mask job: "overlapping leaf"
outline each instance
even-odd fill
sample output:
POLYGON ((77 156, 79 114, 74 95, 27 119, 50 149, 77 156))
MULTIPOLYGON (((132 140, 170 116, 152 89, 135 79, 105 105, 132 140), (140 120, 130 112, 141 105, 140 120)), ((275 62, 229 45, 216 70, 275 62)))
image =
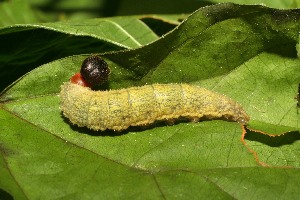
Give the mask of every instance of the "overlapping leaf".
POLYGON ((291 131, 290 137, 283 137, 278 146, 271 147, 280 137, 266 141, 246 134, 246 146, 241 142, 243 127, 234 122, 210 121, 195 123, 179 123, 173 126, 165 126, 159 123, 144 130, 132 128, 125 132, 115 134, 113 131, 95 132, 72 126, 61 115, 59 108, 59 86, 78 70, 85 55, 72 56, 46 64, 33 71, 18 81, 1 95, 1 115, 0 149, 2 157, 1 163, 0 188, 16 197, 33 199, 38 198, 46 199, 50 196, 54 198, 78 199, 87 198, 193 198, 197 199, 206 197, 228 199, 236 198, 271 199, 278 198, 295 199, 299 194, 299 161, 296 151, 299 147, 299 131, 296 95, 298 90, 300 63, 296 50, 298 40, 300 16, 300 10, 279 10, 258 6, 241 6, 233 4, 221 4, 200 9, 195 12, 173 31, 155 42, 134 50, 112 52, 108 52, 103 55, 111 67, 112 72, 108 88, 113 89, 153 83, 187 82, 205 87, 227 95, 241 103, 251 118, 249 128, 256 129, 270 133, 279 133, 291 131), (264 168, 258 163, 265 163, 269 155, 273 155, 269 165, 289 168, 264 168), (278 154, 284 151, 292 151, 294 156, 287 157, 288 162, 281 162, 283 157, 278 154), (262 147, 260 151, 253 147, 262 147))

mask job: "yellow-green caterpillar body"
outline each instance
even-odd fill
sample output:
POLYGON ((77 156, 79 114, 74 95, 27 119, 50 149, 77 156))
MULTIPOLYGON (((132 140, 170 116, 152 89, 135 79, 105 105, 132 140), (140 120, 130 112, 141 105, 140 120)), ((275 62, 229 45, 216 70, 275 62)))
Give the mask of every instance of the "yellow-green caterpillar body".
POLYGON ((147 85, 140 87, 133 87, 126 89, 103 91, 94 91, 89 88, 68 82, 62 85, 60 94, 61 102, 60 107, 64 116, 68 118, 72 123, 81 127, 85 126, 96 131, 100 130, 103 131, 107 129, 118 130, 118 131, 126 129, 130 126, 141 126, 153 123, 157 120, 166 120, 171 121, 180 117, 184 117, 193 121, 198 121, 203 117, 210 119, 221 118, 245 124, 249 121, 249 117, 240 105, 231 99, 225 96, 194 85, 184 84, 159 84, 147 85))

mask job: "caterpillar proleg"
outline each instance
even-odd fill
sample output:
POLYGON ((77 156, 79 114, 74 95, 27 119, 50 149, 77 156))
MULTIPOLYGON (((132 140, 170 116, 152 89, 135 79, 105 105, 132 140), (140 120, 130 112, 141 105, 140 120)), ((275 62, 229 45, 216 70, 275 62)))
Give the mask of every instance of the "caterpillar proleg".
POLYGON ((199 121, 199 119, 204 117, 210 119, 224 119, 238 122, 246 125, 250 118, 239 104, 224 95, 213 92, 197 86, 186 84, 156 84, 117 90, 103 91, 93 91, 90 88, 68 82, 62 84, 60 93, 61 103, 60 108, 64 116, 68 118, 72 124, 76 124, 80 127, 87 127, 96 131, 109 129, 118 131, 127 129, 130 126, 141 126, 153 123, 158 120, 173 120, 182 117, 195 121, 199 121))

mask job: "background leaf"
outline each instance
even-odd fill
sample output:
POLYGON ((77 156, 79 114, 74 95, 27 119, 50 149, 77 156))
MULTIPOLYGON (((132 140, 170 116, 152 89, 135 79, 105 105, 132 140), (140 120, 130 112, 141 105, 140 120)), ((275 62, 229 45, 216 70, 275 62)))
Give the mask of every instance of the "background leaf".
POLYGON ((81 21, 61 22, 41 24, 23 25, 18 25, 7 27, 0 29, 0 42, 3 46, 0 50, 0 70, 2 70, 0 77, 5 85, 9 83, 13 77, 15 81, 21 75, 41 64, 56 59, 70 55, 84 53, 91 53, 118 50, 126 48, 133 48, 142 46, 159 38, 152 30, 136 17, 115 17, 117 18, 93 19, 81 21), (17 42, 15 38, 19 39, 17 42))
POLYGON ((40 21, 38 20, 42 20, 38 15, 38 14, 31 9, 28 3, 20 0, 16 0, 14 1, 3 2, 1 3, 0 1, 0 27, 2 26, 6 26, 19 23, 19 24, 24 23, 35 23, 40 21))
POLYGON ((276 198, 297 199, 299 195, 299 162, 296 151, 299 147, 299 132, 296 95, 298 90, 299 76, 299 60, 296 49, 298 43, 300 14, 300 10, 278 10, 260 6, 244 6, 233 4, 220 4, 199 9, 168 34, 149 44, 139 48, 112 52, 100 51, 101 55, 110 65, 112 72, 109 83, 106 88, 114 89, 138 85, 155 83, 186 82, 204 87, 225 94, 241 103, 251 118, 249 128, 269 132, 274 129, 278 133, 294 131, 284 136, 277 136, 276 140, 260 138, 237 123, 216 120, 197 123, 180 122, 173 126, 166 126, 161 122, 145 128, 131 128, 124 132, 116 133, 112 131, 96 132, 70 125, 67 119, 63 118, 59 109, 59 86, 78 70, 82 61, 89 55, 76 55, 56 60, 41 66, 18 80, 1 94, 0 141, 1 162, 0 169, 0 188, 14 197, 33 199, 62 198, 68 199, 103 198, 202 198, 243 199, 247 198, 260 199, 272 199, 276 198), (288 156, 288 151, 294 153, 284 161, 282 154, 288 156), (269 168, 261 167, 262 163, 268 164, 269 168))
POLYGON ((300 2, 297 0, 272 0, 274 1, 262 0, 259 1, 255 0, 221 0, 223 1, 217 0, 213 0, 213 2, 217 3, 217 2, 221 3, 226 2, 231 2, 241 4, 263 4, 269 7, 278 8, 299 8, 300 4, 300 2))

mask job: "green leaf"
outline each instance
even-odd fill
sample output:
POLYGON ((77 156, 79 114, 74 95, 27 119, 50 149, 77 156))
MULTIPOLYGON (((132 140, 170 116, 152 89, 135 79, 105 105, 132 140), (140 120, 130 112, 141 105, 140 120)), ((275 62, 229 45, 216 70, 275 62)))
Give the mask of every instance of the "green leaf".
MULTIPOLYGON (((0 48, 0 68, 1 72, 0 77, 4 84, 10 83, 18 78, 27 72, 44 63, 67 56, 76 54, 115 51, 126 48, 136 48, 154 41, 159 37, 136 16, 134 17, 120 17, 74 21, 58 22, 54 23, 32 24, 24 24, 5 27, 0 29, 0 42, 2 46, 7 48, 0 48)), ((3 85, 0 89, 4 89, 3 85)))
POLYGON ((265 5, 269 7, 278 8, 286 8, 284 9, 291 8, 298 8, 300 7, 300 3, 299 0, 273 0, 271 1, 267 0, 212 0, 212 2, 217 3, 229 2, 241 4, 256 4, 265 5))
POLYGON ((297 54, 298 58, 300 58, 300 34, 299 37, 299 41, 296 46, 297 54))
POLYGON ((0 156, 0 188, 14 197, 33 199, 46 199, 53 198, 75 199, 100 198, 123 199, 149 198, 154 199, 164 198, 199 199, 203 198, 220 199, 275 199, 297 199, 300 195, 298 191, 300 174, 297 150, 300 144, 296 95, 298 91, 300 64, 296 49, 299 35, 300 10, 278 10, 260 6, 243 6, 229 3, 211 6, 199 9, 172 31, 158 40, 140 48, 123 51, 105 52, 102 56, 110 65, 112 73, 107 88, 114 89, 153 83, 174 83, 186 82, 204 87, 225 94, 239 102, 251 117, 248 128, 273 133, 267 131, 291 131, 289 137, 277 136, 276 140, 260 138, 261 134, 256 135, 237 123, 217 120, 195 123, 181 122, 169 127, 160 122, 149 127, 132 128, 120 133, 111 131, 97 132, 71 125, 67 119, 63 118, 59 109, 59 86, 79 70, 81 63, 88 55, 75 55, 45 64, 25 75, 2 93, 0 99, 0 156), (286 162, 281 160, 289 151, 293 153, 286 162), (270 166, 265 168, 263 162, 270 166), (272 159, 268 160, 273 151, 272 159))
POLYGON ((267 166, 282 166, 299 168, 300 164, 298 147, 300 142, 300 136, 299 132, 291 132, 280 135, 274 135, 260 134, 254 131, 250 131, 246 134, 245 139, 247 139, 247 143, 249 150, 253 152, 256 158, 262 165, 267 166))
POLYGON ((39 21, 39 17, 38 16, 30 7, 28 3, 21 0, 16 0, 12 1, 4 2, 2 4, 0 1, 0 27, 2 26, 6 26, 14 24, 29 23, 35 23, 39 21))

